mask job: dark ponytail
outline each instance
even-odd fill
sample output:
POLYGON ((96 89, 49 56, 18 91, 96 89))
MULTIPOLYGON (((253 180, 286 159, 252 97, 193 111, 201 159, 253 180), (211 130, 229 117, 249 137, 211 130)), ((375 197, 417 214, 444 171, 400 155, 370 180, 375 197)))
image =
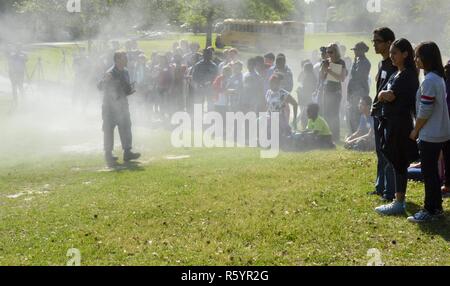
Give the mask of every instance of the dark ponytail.
POLYGON ((417 70, 414 58, 414 52, 413 48, 411 44, 407 39, 402 38, 397 40, 391 45, 394 47, 398 49, 401 53, 407 52, 409 56, 405 59, 405 63, 404 64, 406 69, 409 69, 414 70, 417 75, 418 75, 418 70, 417 70))
POLYGON ((445 75, 441 53, 439 48, 436 43, 432 42, 422 42, 416 49, 417 56, 419 57, 423 65, 426 72, 434 72, 441 77, 443 78, 447 77, 445 75))

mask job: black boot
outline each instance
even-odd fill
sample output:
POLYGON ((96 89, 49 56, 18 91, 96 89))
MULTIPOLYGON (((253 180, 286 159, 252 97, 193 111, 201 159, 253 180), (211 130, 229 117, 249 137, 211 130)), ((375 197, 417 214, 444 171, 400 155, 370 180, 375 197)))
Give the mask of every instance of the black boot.
POLYGON ((128 162, 139 159, 141 156, 141 154, 139 153, 134 153, 130 151, 132 150, 126 150, 124 153, 124 162, 128 162))

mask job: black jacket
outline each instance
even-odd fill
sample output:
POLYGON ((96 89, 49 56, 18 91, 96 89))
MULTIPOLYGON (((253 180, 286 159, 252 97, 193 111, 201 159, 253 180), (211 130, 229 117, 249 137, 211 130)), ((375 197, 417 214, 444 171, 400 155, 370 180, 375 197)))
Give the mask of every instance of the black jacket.
POLYGON ((418 153, 416 141, 409 139, 409 136, 414 127, 415 107, 415 100, 417 91, 419 87, 419 82, 417 72, 413 69, 407 69, 399 74, 395 73, 392 75, 384 89, 393 91, 396 98, 393 102, 387 103, 382 103, 382 115, 380 118, 381 148, 382 152, 393 165, 398 173, 405 174, 410 163, 418 159, 418 153))
POLYGON ((130 83, 130 79, 129 74, 127 68, 120 72, 115 66, 106 72, 111 75, 111 80, 103 80, 98 83, 98 89, 104 91, 104 103, 112 100, 117 100, 120 98, 125 98, 135 92, 133 85, 130 83))
POLYGON ((353 95, 360 96, 369 95, 369 74, 371 69, 371 65, 366 57, 359 57, 355 62, 352 67, 351 74, 351 78, 348 85, 348 93, 350 97, 353 95))

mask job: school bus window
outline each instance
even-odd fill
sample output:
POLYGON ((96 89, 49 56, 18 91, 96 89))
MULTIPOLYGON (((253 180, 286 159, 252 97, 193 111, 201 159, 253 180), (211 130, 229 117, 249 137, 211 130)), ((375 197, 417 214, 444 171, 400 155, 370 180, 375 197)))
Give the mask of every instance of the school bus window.
POLYGON ((254 46, 269 41, 270 37, 273 42, 274 37, 286 36, 290 39, 297 37, 299 38, 294 41, 292 40, 293 45, 295 45, 303 49, 304 39, 304 26, 296 23, 278 21, 280 22, 262 21, 263 22, 251 21, 232 20, 226 21, 226 25, 224 25, 223 42, 224 45, 234 45, 241 44, 250 46, 254 46), (243 37, 235 32, 245 33, 247 37, 243 37))

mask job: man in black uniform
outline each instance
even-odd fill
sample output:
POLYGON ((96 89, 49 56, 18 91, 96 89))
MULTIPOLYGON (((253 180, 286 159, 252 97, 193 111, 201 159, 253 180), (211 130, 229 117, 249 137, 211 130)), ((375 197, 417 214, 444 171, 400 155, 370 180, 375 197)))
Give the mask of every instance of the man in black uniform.
POLYGON ((135 93, 133 85, 131 84, 127 68, 128 61, 126 52, 117 51, 114 55, 114 65, 105 75, 104 79, 98 84, 98 88, 104 92, 102 111, 104 139, 104 143, 105 159, 109 167, 113 167, 118 159, 112 155, 114 144, 114 131, 116 126, 118 126, 122 147, 124 151, 124 161, 127 162, 138 159, 141 154, 131 152, 132 146, 131 122, 128 101, 127 97, 135 93))
POLYGON ((381 151, 380 140, 382 136, 379 130, 382 105, 378 100, 378 95, 386 85, 391 77, 397 70, 397 69, 392 63, 390 56, 390 49, 391 45, 395 40, 395 34, 391 29, 384 27, 378 29, 373 32, 373 41, 375 52, 383 57, 383 59, 378 66, 377 83, 377 90, 372 109, 372 115, 374 118, 374 125, 376 145, 376 150, 378 159, 376 187, 374 192, 370 193, 382 196, 386 200, 390 201, 394 199, 395 193, 394 171, 387 163, 381 151))

